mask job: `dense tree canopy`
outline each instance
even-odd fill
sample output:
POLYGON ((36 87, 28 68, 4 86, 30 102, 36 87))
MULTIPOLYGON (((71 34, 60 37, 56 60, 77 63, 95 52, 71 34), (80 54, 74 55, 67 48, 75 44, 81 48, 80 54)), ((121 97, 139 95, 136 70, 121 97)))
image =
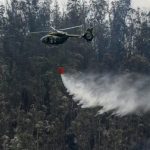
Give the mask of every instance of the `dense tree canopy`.
MULTIPOLYGON (((125 72, 136 72, 146 74, 150 74, 150 12, 144 12, 139 9, 137 10, 132 9, 130 5, 130 0, 119 0, 110 4, 105 0, 91 0, 89 5, 86 1, 72 0, 68 0, 67 9, 61 12, 57 0, 53 4, 51 0, 26 0, 22 1, 18 0, 13 0, 5 6, 0 5, 0 130, 0 149, 5 150, 99 150, 149 150, 149 140, 150 136, 149 127, 150 124, 149 113, 142 116, 133 115, 129 115, 122 118, 110 115, 110 113, 106 113, 100 116, 95 116, 98 108, 88 109, 82 109, 72 100, 72 96, 68 95, 56 70, 59 65, 65 66, 67 71, 85 71, 89 70, 101 72, 112 71, 116 73, 125 72), (64 28, 79 25, 83 23, 84 29, 91 26, 94 26, 94 39, 91 43, 87 43, 84 39, 70 39, 63 45, 56 47, 47 47, 38 41, 45 34, 29 34, 29 32, 49 30, 51 25, 57 28, 64 28)), ((67 32, 78 33, 83 32, 77 29, 67 32)))

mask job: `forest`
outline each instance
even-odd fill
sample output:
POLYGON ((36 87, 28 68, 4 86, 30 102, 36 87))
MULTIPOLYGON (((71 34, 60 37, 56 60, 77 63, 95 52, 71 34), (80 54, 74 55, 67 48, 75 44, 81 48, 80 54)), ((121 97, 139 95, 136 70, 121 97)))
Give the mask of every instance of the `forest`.
MULTIPOLYGON (((95 115, 100 108, 82 108, 77 103, 72 100, 72 95, 68 94, 57 71, 58 66, 64 66, 66 72, 97 72, 101 73, 106 72, 119 73, 130 72, 148 75, 150 74, 150 12, 139 9, 133 9, 131 6, 131 0, 118 0, 110 4, 107 0, 91 0, 89 4, 84 0, 68 0, 66 9, 61 10, 57 0, 12 0, 5 5, 0 5, 0 150, 150 150, 150 116, 149 112, 142 114, 130 114, 120 117, 111 114, 111 112, 107 112, 101 115, 95 115), (94 27, 94 38, 92 42, 88 42, 83 39, 70 39, 62 45, 51 47, 45 45, 40 42, 40 38, 45 34, 29 34, 29 32, 34 32, 46 30, 50 30, 51 26, 57 29, 80 25, 82 24, 85 29, 89 27, 94 27)), ((68 30, 69 33, 80 33, 80 29, 68 30)))

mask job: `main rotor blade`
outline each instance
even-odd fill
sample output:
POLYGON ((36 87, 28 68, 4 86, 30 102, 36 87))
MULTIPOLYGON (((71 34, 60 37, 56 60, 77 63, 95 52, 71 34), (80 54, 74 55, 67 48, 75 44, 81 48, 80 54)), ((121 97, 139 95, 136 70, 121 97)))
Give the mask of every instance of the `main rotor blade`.
POLYGON ((70 27, 69 28, 59 29, 57 30, 63 31, 72 29, 77 28, 82 28, 84 26, 82 25, 78 26, 70 27))
POLYGON ((58 30, 51 26, 50 29, 51 27, 54 31, 58 32, 58 30))
POLYGON ((70 37, 79 37, 77 38, 83 37, 81 35, 69 34, 67 35, 70 37))
POLYGON ((50 31, 39 31, 37 32, 29 32, 29 34, 35 34, 44 33, 48 33, 50 31))

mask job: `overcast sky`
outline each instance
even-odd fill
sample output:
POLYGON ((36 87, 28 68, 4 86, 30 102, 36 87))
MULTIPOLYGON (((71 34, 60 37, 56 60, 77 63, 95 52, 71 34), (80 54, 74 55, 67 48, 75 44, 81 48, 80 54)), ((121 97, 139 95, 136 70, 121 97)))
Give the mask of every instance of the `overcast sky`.
MULTIPOLYGON (((134 8, 136 8, 141 7, 139 8, 150 10, 150 0, 131 0, 132 4, 133 9, 134 8)), ((68 1, 66 0, 58 0, 59 4, 62 5, 68 1)), ((111 1, 115 1, 113 0, 107 0, 111 2, 111 1)), ((86 0, 89 1, 91 0, 86 0)))
MULTIPOLYGON (((132 4, 132 7, 134 8, 141 7, 139 8, 150 10, 150 0, 131 0, 132 4)), ((58 0, 59 3, 62 8, 62 5, 66 4, 67 0, 58 0)), ((7 0, 0 0, 1 3, 3 3, 7 0)), ((112 0, 107 0, 110 1, 114 1, 112 0)), ((54 1, 56 0, 52 0, 54 1)), ((90 0, 86 0, 88 1, 90 0)))

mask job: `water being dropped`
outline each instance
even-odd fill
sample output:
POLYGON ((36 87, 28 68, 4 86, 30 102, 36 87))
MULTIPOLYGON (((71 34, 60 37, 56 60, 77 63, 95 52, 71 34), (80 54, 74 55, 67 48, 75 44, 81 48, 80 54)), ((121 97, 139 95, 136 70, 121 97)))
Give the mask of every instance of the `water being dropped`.
POLYGON ((104 108, 99 111, 99 113, 103 113, 108 111, 113 110, 116 115, 122 115, 122 116, 130 113, 141 112, 145 112, 150 110, 150 78, 146 76, 135 74, 125 74, 119 75, 105 74, 101 75, 87 74, 78 74, 74 75, 70 74, 65 74, 63 75, 62 76, 62 80, 68 92, 72 95, 73 95, 73 100, 78 102, 82 107, 86 108, 90 108, 94 107, 101 106, 104 108))

